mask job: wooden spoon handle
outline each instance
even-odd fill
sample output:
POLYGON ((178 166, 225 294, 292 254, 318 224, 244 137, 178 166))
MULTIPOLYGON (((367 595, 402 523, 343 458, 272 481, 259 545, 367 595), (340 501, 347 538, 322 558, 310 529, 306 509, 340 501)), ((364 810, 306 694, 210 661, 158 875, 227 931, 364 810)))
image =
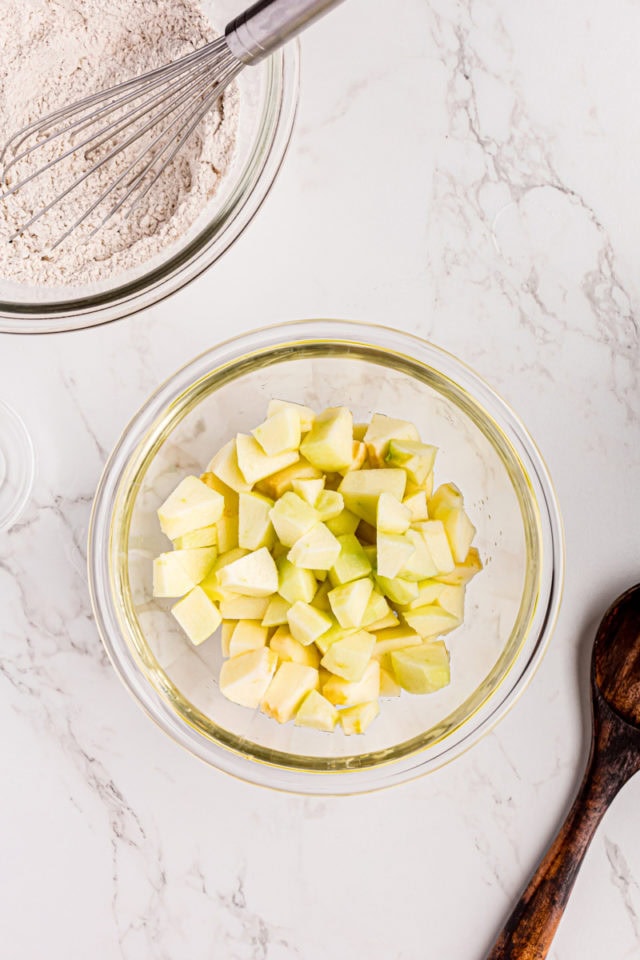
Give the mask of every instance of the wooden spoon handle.
POLYGON ((486 960, 542 960, 546 957, 589 844, 605 811, 621 787, 638 767, 637 744, 628 742, 620 730, 620 723, 598 698, 596 702, 596 737, 582 785, 564 824, 512 913, 486 960))

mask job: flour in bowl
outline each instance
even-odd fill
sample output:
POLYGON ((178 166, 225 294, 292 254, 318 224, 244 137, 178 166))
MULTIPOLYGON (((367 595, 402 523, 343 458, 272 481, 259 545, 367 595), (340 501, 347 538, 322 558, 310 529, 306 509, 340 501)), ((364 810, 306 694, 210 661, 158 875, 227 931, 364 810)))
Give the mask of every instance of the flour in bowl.
MULTIPOLYGON (((122 171, 127 157, 108 163, 18 239, 9 244, 9 237, 46 203, 89 167, 82 150, 0 203, 0 278, 10 282, 53 287, 100 282, 142 265, 184 235, 201 214, 230 166, 236 139, 239 103, 237 87, 233 84, 206 117, 195 134, 128 219, 121 210, 107 226, 90 239, 89 235, 110 207, 102 205, 83 227, 52 253, 51 247, 72 223, 122 171)), ((211 41, 216 35, 196 0, 4 0, 0 24, 0 140, 63 105, 173 61, 211 41)), ((9 172, 9 183, 26 176, 70 146, 63 139, 22 161, 18 170, 9 172)))

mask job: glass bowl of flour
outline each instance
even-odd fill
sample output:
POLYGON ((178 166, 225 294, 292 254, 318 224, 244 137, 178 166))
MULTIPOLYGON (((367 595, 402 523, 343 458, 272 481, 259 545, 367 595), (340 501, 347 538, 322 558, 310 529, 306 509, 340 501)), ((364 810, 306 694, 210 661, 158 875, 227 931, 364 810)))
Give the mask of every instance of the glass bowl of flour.
MULTIPOLYGON (((56 240, 92 202, 114 173, 100 172, 11 244, 9 237, 60 190, 64 178, 74 178, 86 167, 84 157, 71 158, 0 203, 0 332, 37 333, 77 329, 128 316, 171 295, 209 268, 243 232, 267 195, 280 168, 290 139, 298 99, 298 48, 291 43, 271 58, 242 72, 154 188, 130 217, 118 216, 91 238, 92 219, 52 252, 56 240)), ((9 9, 0 21, 0 127, 7 135, 60 106, 179 58, 213 39, 243 6, 234 0, 112 0, 106 13, 102 0, 68 0, 64 8, 34 0, 4 0, 9 9)), ((37 150, 33 160, 26 158, 19 172, 26 177, 42 160, 37 150)))

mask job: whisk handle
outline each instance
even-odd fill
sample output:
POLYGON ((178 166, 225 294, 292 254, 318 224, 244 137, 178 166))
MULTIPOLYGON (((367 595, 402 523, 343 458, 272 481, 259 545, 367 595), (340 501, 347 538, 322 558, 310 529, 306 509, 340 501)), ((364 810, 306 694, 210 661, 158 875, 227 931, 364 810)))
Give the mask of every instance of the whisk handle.
POLYGON ((256 63, 302 31, 313 22, 340 4, 344 0, 259 0, 227 25, 225 33, 228 46, 235 57, 247 64, 256 63))

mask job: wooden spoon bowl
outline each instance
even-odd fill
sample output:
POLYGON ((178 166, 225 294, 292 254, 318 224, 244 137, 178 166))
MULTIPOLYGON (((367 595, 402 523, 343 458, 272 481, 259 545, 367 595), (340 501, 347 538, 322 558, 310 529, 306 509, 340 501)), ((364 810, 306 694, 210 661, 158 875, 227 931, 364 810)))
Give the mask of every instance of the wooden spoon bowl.
POLYGON ((542 960, 546 957, 588 847, 598 825, 608 807, 621 788, 640 768, 640 584, 636 584, 619 597, 606 612, 597 631, 593 652, 591 677, 593 718, 592 742, 587 769, 576 799, 560 831, 517 904, 486 960, 542 960))

